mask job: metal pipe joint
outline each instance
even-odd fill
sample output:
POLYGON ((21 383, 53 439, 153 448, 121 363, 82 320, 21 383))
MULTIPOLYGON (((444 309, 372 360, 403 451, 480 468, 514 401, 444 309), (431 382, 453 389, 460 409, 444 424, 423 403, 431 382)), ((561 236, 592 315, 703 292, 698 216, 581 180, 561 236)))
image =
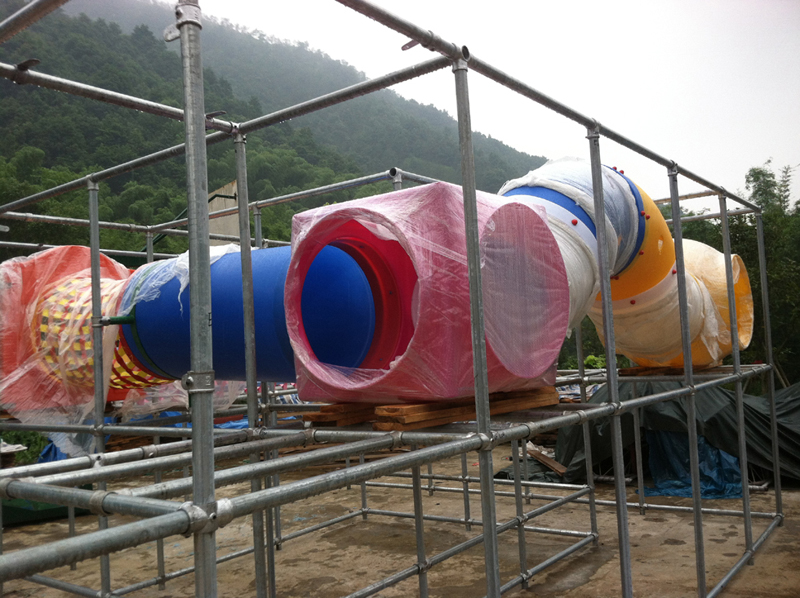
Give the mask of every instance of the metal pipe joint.
POLYGON ((431 569, 433 565, 430 559, 425 559, 424 561, 416 563, 418 569, 418 573, 421 574, 425 573, 431 569))
POLYGON ((452 72, 463 71, 467 71, 468 69, 467 59, 463 58, 458 58, 453 61, 452 66, 452 72))
POLYGON ((189 395, 203 393, 213 392, 215 387, 214 382, 214 378, 215 374, 214 370, 209 370, 205 371, 191 371, 186 373, 181 379, 181 385, 186 390, 189 395))
POLYGON ((196 0, 182 0, 175 6, 176 21, 175 25, 178 29, 186 24, 193 24, 200 28, 202 28, 201 18, 202 14, 201 10, 196 0))
POLYGON ((392 446, 391 447, 391 451, 404 445, 403 436, 403 432, 399 431, 394 431, 389 434, 393 440, 392 446))
POLYGON ((98 490, 93 492, 89 500, 89 510, 94 514, 100 516, 107 517, 114 514, 104 509, 103 504, 108 495, 116 493, 111 491, 98 490))
POLYGON ((35 478, 31 477, 26 477, 24 478, 8 478, 0 479, 0 498, 7 500, 13 499, 15 497, 7 491, 9 486, 12 482, 21 481, 34 483, 36 482, 35 478))
POLYGON ((496 446, 498 444, 497 440, 490 431, 489 434, 483 433, 473 433, 468 436, 480 438, 481 442, 481 446, 477 449, 480 452, 488 451, 492 451, 496 446))

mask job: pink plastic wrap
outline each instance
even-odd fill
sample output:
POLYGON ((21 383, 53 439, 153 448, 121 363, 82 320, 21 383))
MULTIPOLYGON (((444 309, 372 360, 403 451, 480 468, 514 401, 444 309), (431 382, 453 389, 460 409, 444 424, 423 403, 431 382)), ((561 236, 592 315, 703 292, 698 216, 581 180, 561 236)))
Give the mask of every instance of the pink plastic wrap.
MULTIPOLYGON (((94 387, 93 376, 94 353, 91 317, 91 290, 88 248, 66 246, 3 262, 0 267, 0 401, 4 409, 24 423, 37 424, 80 424, 92 416, 94 387)), ((118 298, 129 275, 128 269, 101 254, 100 259, 102 283, 103 315, 114 315, 118 298)), ((104 379, 109 380, 118 327, 110 326, 103 329, 104 379)), ((88 448, 76 444, 72 438, 63 437, 59 447, 70 454, 79 454, 88 448)))
MULTIPOLYGON (((469 296, 462 188, 444 183, 438 183, 304 212, 293 217, 293 254, 287 278, 285 299, 287 326, 295 357, 299 393, 302 399, 347 402, 401 402, 440 401, 468 396, 474 393, 469 296), (327 244, 345 250, 362 266, 370 282, 376 305, 376 330, 371 349, 359 368, 344 368, 317 361, 304 332, 300 301, 305 275, 316 254, 327 244)), ((544 384, 543 376, 550 376, 567 328, 569 299, 567 278, 560 252, 541 210, 497 196, 478 192, 478 214, 490 392, 532 388, 544 384)))

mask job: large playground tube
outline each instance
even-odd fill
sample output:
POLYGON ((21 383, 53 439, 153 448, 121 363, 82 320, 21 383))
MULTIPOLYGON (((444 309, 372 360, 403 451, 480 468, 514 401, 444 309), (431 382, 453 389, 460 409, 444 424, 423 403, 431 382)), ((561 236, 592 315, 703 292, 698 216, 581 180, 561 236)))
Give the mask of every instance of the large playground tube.
MULTIPOLYGON (((602 174, 611 278, 616 350, 641 366, 683 367, 683 359, 674 244, 666 221, 650 197, 621 172, 605 167, 602 174)), ((587 313, 603 338, 596 250, 596 231, 590 166, 586 161, 566 159, 551 162, 521 178, 506 183, 499 194, 544 207, 563 256, 570 279, 570 327, 574 328, 587 313)), ((731 337, 724 255, 709 246, 690 240, 683 240, 693 367, 704 368, 719 365, 731 351, 731 337)), ((744 349, 751 341, 753 325, 753 303, 748 274, 739 256, 733 255, 732 260, 739 343, 744 349)))
MULTIPOLYGON (((257 379, 264 381, 297 381, 301 398, 346 402, 444 401, 473 393, 469 291, 461 188, 443 182, 303 212, 294 217, 292 247, 253 251, 256 322, 257 379)), ((503 187, 501 196, 478 193, 478 222, 490 392, 531 388, 552 382, 555 363, 565 334, 588 315, 601 327, 595 221, 589 165, 583 161, 565 160, 551 163, 503 187)), ((53 406, 91 406, 92 386, 91 305, 88 249, 68 246, 0 264, 0 401, 12 412, 41 410, 53 406)), ((620 172, 604 168, 603 178, 617 350, 642 366, 682 366, 674 247, 667 224, 650 198, 620 172)), ((159 385, 180 378, 189 368, 189 315, 187 257, 147 265, 132 273, 109 258, 102 257, 103 315, 129 315, 124 325, 105 328, 104 351, 110 400, 124 398, 128 390, 159 385)), ((707 246, 688 241, 685 245, 693 364, 698 367, 716 366, 731 350, 723 256, 707 246)), ((214 369, 219 380, 245 380, 240 254, 216 255, 211 268, 214 369)), ((752 332, 753 313, 749 282, 742 262, 733 257, 740 345, 747 346, 752 332)))

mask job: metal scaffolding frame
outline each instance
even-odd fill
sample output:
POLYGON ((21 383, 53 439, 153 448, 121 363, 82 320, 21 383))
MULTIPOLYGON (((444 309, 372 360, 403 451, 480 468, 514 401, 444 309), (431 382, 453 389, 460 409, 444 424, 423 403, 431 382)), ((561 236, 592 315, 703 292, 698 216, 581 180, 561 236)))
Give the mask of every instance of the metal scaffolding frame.
MULTIPOLYGON (((82 596, 119 596, 195 572, 196 596, 217 596, 216 564, 253 553, 258 597, 276 596, 276 550, 285 542, 347 520, 374 515, 414 519, 418 559, 408 567, 350 595, 365 596, 417 575, 420 596, 428 596, 427 571, 469 548, 483 543, 487 596, 494 598, 517 586, 525 586, 535 573, 598 540, 596 505, 615 506, 619 541, 621 596, 634 596, 627 509, 663 509, 693 513, 698 597, 717 596, 783 520, 763 225, 760 208, 492 67, 460 47, 362 0, 337 0, 441 55, 432 60, 239 124, 207 118, 204 108, 200 42, 200 8, 197 0, 179 0, 171 39, 180 39, 184 81, 185 111, 83 84, 30 72, 31 63, 0 65, 0 75, 21 84, 32 84, 185 121, 185 143, 0 206, 0 218, 90 227, 94 344, 99 347, 103 327, 111 322, 100 314, 99 229, 108 228, 146 233, 147 252, 104 252, 160 258, 152 249, 153 233, 189 236, 192 295, 191 370, 186 376, 191 399, 190 416, 169 417, 168 422, 192 420, 192 429, 168 429, 152 425, 103 425, 102 355, 95 356, 95 424, 66 426, 2 424, 0 429, 94 433, 100 454, 0 471, 0 497, 39 500, 70 507, 69 539, 0 555, 0 596, 3 581, 20 578, 82 596), (289 430, 276 428, 276 394, 264 385, 262 397, 256 396, 249 210, 255 215, 255 247, 277 243, 261 239, 260 210, 265 206, 387 179, 397 190, 404 180, 432 181, 397 169, 309 191, 248 203, 245 134, 448 67, 453 69, 456 92, 469 272, 477 425, 471 432, 372 432, 325 429, 289 430), (578 372, 565 372, 559 383, 579 382, 584 404, 587 384, 600 378, 608 383, 610 401, 600 405, 582 404, 542 419, 497 430, 491 427, 478 246, 475 176, 471 137, 468 72, 478 73, 586 127, 593 176, 607 370, 585 372, 578 328, 578 372), (685 365, 681 388, 621 402, 616 361, 600 160, 600 138, 608 138, 668 169, 685 365), (733 366, 696 374, 692 369, 681 226, 679 174, 702 185, 719 198, 719 213, 707 216, 721 219, 732 328, 736 320, 728 218, 733 214, 754 213, 758 242, 767 354, 765 365, 742 366, 737 335, 733 335, 733 366), (232 407, 223 414, 248 414, 248 430, 213 431, 213 366, 211 359, 209 237, 208 219, 238 212, 242 252, 248 393, 245 407, 232 407), (641 464, 637 414, 643 406, 686 398, 693 497, 692 507, 645 504, 642 491, 638 503, 627 503, 620 418, 629 411, 636 419, 636 461, 641 464), (735 383, 743 499, 741 510, 702 508, 694 400, 698 389, 735 383), (188 218, 147 227, 98 221, 98 182, 182 154, 186 154, 188 218), (770 513, 752 513, 749 498, 742 381, 761 373, 767 373, 774 464, 775 511, 770 513), (536 434, 572 425, 582 425, 587 465, 585 486, 521 481, 520 466, 527 467, 527 452, 519 445, 536 434), (707 588, 703 533, 703 514, 742 517, 746 544, 744 553, 712 590, 707 588), (282 536, 280 505, 359 484, 362 505, 352 513, 282 536), (230 140, 234 142, 240 207, 208 215, 206 191, 206 145, 230 140), (112 591, 109 553, 146 542, 157 542, 157 577, 112 591), (602 417, 611 419, 615 501, 595 501, 589 423, 602 417), (38 201, 79 189, 89 192, 89 221, 13 212, 38 201), (482 528, 479 534, 440 553, 429 556, 424 543, 424 521, 441 521, 482 528), (562 530, 527 525, 534 517, 568 503, 589 504, 589 531, 562 530), (235 518, 253 514, 253 547, 217 558, 214 532, 235 518), (45 570, 95 557, 100 557, 101 589, 95 590, 41 575, 45 570), (529 568, 525 532, 551 534, 578 539, 574 544, 529 568), (412 490, 413 514, 369 508, 366 491, 369 486, 412 490), (162 540, 177 533, 194 536, 194 566, 167 573, 162 540), (423 490, 464 494, 464 517, 433 516, 424 512, 423 490), (500 580, 498 535, 516 529, 519 549, 519 574, 508 580, 500 580), (280 484, 279 474, 345 457, 347 467, 297 482, 280 484), (104 454, 103 439, 109 433, 154 436, 152 446, 104 454), (515 473, 513 482, 493 479, 492 450, 508 443, 515 473), (106 491, 106 482, 153 471, 156 483, 117 494, 106 491), (98 516, 99 531, 75 537, 74 507, 87 508, 98 516), (249 480, 251 492, 228 499, 216 499, 215 487, 249 480), (461 476, 433 474, 432 462, 461 457, 461 476), (497 523, 496 499, 513 497, 516 517, 497 523), (367 463, 365 453, 408 445, 412 451, 367 463), (250 463, 215 472, 215 459, 249 457, 250 463), (478 451, 480 476, 467 476, 466 453, 478 451), (279 457, 279 447, 321 445, 317 450, 279 457), (109 514, 129 514, 141 520, 108 528, 109 514), (183 466, 184 478, 161 482, 161 471, 183 466), (768 519, 768 527, 757 539, 753 538, 752 518, 768 519), (471 517, 469 495, 480 494, 481 519, 471 517), (411 477, 411 484, 373 481, 382 476, 411 477), (190 439, 162 445, 158 440, 169 435, 190 439), (458 483, 459 487, 433 486, 434 480, 458 483), (729 213, 728 199, 745 207, 729 213), (74 487, 86 483, 96 484, 93 491, 74 487), (526 512, 532 500, 545 503, 526 512), (170 500, 190 494, 192 501, 170 500), (174 228, 188 223, 188 232, 174 228)), ((0 24, 0 44, 61 4, 65 0, 35 0, 0 24)), ((45 245, 1 243, 6 247, 41 249, 45 245)), ((638 383, 677 377, 635 377, 638 383)))

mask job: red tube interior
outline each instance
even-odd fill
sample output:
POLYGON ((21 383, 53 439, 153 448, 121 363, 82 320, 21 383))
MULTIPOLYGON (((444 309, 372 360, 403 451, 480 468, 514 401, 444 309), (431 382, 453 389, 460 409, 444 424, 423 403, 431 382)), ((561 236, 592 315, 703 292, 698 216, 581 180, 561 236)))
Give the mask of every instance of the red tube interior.
MULTIPOLYGON (((375 308, 375 330, 371 346, 359 369, 388 369, 392 361, 405 352, 414 333, 414 292, 417 282, 417 274, 411 259, 397 240, 380 238, 356 220, 348 220, 319 239, 319 249, 329 244, 347 252, 361 267, 371 287, 375 308)), ((306 255, 298 274, 304 280, 311 263, 319 250, 310 255, 306 255)), ((308 345, 304 329, 301 333, 302 341, 308 345)))

